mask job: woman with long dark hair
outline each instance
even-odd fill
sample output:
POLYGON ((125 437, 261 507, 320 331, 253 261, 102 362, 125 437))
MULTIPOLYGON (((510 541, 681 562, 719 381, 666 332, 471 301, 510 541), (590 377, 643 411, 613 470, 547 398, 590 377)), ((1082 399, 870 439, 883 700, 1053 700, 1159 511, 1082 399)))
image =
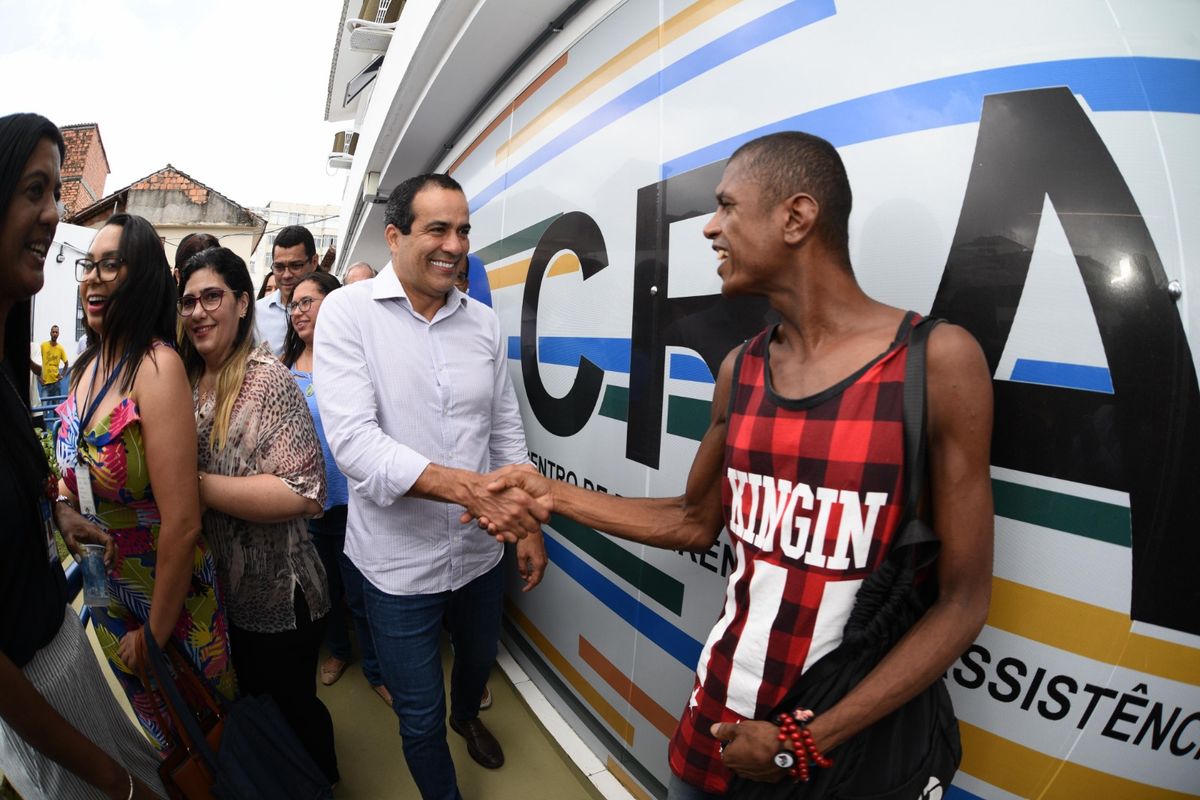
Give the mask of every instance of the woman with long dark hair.
POLYGON ((179 241, 174 257, 173 277, 177 285, 183 267, 190 258, 197 253, 207 249, 220 246, 219 240, 213 235, 202 232, 194 232, 186 235, 179 241))
MULTIPOLYGON (((87 256, 76 261, 76 275, 88 329, 97 334, 76 362, 69 396, 57 410, 60 420, 56 449, 66 499, 62 529, 69 546, 80 540, 113 545, 116 557, 108 573, 108 607, 93 611, 98 640, 147 735, 165 755, 178 739, 159 724, 170 718, 136 676, 142 653, 141 637, 149 633, 161 647, 171 641, 221 703, 234 699, 236 683, 229 654, 228 632, 213 560, 201 536, 195 428, 189 416, 190 389, 182 360, 171 345, 176 329, 174 284, 160 237, 148 220, 119 213, 110 218, 93 239, 87 256)), ((201 708, 204 698, 188 698, 201 708)))
POLYGON ((153 751, 130 723, 107 688, 80 622, 67 602, 67 590, 52 536, 54 482, 31 422, 28 375, 31 297, 43 286, 45 257, 57 228, 63 138, 51 121, 34 114, 15 114, 0 118, 0 437, 0 504, 5 518, 0 530, 0 721, 0 768, 24 798, 144 798, 162 795, 153 751))
POLYGON ((264 276, 260 284, 256 299, 261 299, 267 295, 275 291, 277 288, 273 271, 268 271, 264 276))
POLYGON ((316 665, 330 603, 326 575, 307 528, 306 519, 320 513, 326 498, 325 470, 321 450, 307 406, 288 369, 265 348, 254 346, 254 287, 244 261, 228 248, 213 248, 194 255, 182 270, 179 304, 184 336, 180 346, 191 384, 199 442, 200 498, 205 510, 203 528, 214 553, 227 599, 234 660, 241 691, 247 695, 270 694, 331 785, 339 780, 330 713, 316 696, 316 665))
POLYGON ((288 306, 289 326, 284 345, 283 364, 289 368, 306 400, 325 459, 327 497, 323 515, 310 521, 309 528, 328 577, 331 607, 324 643, 329 655, 320 666, 319 675, 322 684, 331 685, 341 677, 351 659, 351 647, 346 622, 346 611, 350 610, 362 656, 362 671, 374 691, 391 707, 392 701, 377 660, 364 605, 362 585, 364 578, 344 552, 348 496, 346 478, 337 467, 324 433, 312 378, 313 342, 319 311, 325 296, 342 286, 337 278, 328 272, 314 272, 302 279, 296 286, 288 306))

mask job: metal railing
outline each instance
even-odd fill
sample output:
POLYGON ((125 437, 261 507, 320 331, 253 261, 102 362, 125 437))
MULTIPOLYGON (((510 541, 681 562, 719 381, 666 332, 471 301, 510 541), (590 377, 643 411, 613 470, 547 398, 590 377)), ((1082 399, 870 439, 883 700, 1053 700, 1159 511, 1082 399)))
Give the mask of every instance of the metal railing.
MULTIPOLYGON (((57 432, 58 418, 54 410, 66 399, 66 395, 41 398, 41 403, 30 408, 35 418, 41 416, 41 424, 37 426, 47 431, 53 441, 57 432)), ((69 603, 74 602, 82 590, 82 572, 80 564, 72 560, 64 568, 69 603)), ((79 613, 80 620, 86 625, 92 616, 89 607, 84 604, 79 613)))

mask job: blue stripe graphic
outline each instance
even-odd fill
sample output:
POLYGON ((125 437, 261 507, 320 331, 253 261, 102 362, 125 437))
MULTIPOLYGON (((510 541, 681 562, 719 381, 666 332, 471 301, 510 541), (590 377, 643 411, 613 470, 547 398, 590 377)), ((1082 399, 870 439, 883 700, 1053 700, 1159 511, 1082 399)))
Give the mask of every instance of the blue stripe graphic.
MULTIPOLYGON (((630 369, 631 340, 624 338, 582 337, 539 337, 539 363, 578 367, 580 357, 586 357, 598 366, 609 372, 628 374, 630 369)), ((709 384, 716 383, 706 363, 698 357, 674 353, 670 360, 670 378, 709 384)), ((520 362, 520 336, 509 336, 506 344, 509 361, 520 362)))
POLYGON ((692 381, 713 384, 715 380, 706 362, 702 359, 694 356, 678 354, 672 354, 670 361, 670 370, 669 374, 672 379, 692 381))
POLYGON ((539 337, 538 342, 539 362, 574 367, 579 364, 581 357, 586 357, 604 370, 621 373, 628 373, 630 368, 631 343, 629 339, 592 337, 539 337))
MULTIPOLYGON (((950 125, 978 122, 985 94, 1065 85, 1085 96, 1093 111, 1149 111, 1200 114, 1200 62, 1194 60, 1144 57, 1106 57, 1033 63, 946 77, 872 94, 794 116, 730 138, 664 163, 660 172, 663 178, 725 158, 740 144, 767 133, 798 129, 815 133, 840 146, 950 125)), ((533 172, 613 122, 704 73, 765 44, 836 13, 832 0, 796 0, 725 34, 642 81, 577 122, 488 185, 469 201, 473 213, 533 172)))
POLYGON ((702 648, 701 643, 672 624, 622 590, 614 583, 569 550, 553 536, 545 535, 544 540, 549 559, 606 606, 689 670, 694 670, 698 662, 702 648))
POLYGON ((1009 379, 1013 381, 1061 387, 1110 394, 1115 394, 1108 368, 1026 359, 1017 359, 1009 379))
POLYGON ((948 788, 943 796, 947 800, 985 800, 985 799, 957 786, 952 785, 948 788))
MULTIPOLYGON (((540 363, 577 367, 581 357, 585 357, 606 371, 618 373, 628 373, 630 368, 631 341, 625 338, 579 337, 539 337, 538 358, 540 363)), ((510 361, 521 362, 520 336, 509 336, 508 341, 508 357, 510 361)))
POLYGON ((793 116, 722 141, 667 162, 660 168, 663 179, 726 158, 740 145, 759 136, 786 130, 801 130, 822 136, 838 147, 902 134, 979 121, 984 95, 1029 89, 1065 86, 1085 97, 1093 111, 1148 111, 1200 114, 1200 61, 1177 59, 1134 57, 1115 57, 1044 62, 992 69, 927 81, 860 97, 793 116))
POLYGON ((490 184, 470 200, 469 207, 472 214, 537 169, 598 131, 671 90, 724 63, 786 34, 837 13, 832 0, 794 0, 787 4, 722 35, 719 39, 700 48, 638 83, 567 129, 490 184))

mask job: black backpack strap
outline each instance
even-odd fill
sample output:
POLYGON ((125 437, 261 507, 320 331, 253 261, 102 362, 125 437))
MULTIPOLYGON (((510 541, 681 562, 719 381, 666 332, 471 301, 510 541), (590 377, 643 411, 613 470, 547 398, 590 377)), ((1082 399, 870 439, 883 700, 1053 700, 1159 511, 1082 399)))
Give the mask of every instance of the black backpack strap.
POLYGON ((903 525, 892 544, 892 553, 916 545, 937 543, 936 537, 927 525, 910 523, 918 518, 918 508, 926 478, 927 452, 926 419, 927 415, 926 366, 926 343, 931 330, 943 321, 936 318, 925 318, 910 330, 903 395, 905 474, 903 525))
MULTIPOLYGON (((745 340, 739 350, 736 358, 732 375, 730 391, 726 409, 726 420, 732 419, 739 384, 739 380, 743 359, 746 353, 759 337, 765 335, 768 340, 772 329, 768 328, 765 332, 745 340)), ((762 346, 769 346, 769 340, 762 346)))

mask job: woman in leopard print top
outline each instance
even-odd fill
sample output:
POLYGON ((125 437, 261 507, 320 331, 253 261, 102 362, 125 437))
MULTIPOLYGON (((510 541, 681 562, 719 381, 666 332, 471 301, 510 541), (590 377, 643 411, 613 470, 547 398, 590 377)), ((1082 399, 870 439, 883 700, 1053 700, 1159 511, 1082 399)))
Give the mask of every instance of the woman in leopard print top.
POLYGON ((330 603, 326 576, 307 528, 307 518, 320 514, 326 497, 325 469, 321 450, 305 400, 287 368, 253 342, 253 285, 243 260, 227 248, 211 248, 194 255, 182 270, 180 306, 185 336, 180 347, 193 387, 199 446, 200 489, 205 534, 216 560, 227 603, 233 661, 243 693, 271 695, 331 784, 338 780, 331 717, 316 695, 316 666, 330 603))

